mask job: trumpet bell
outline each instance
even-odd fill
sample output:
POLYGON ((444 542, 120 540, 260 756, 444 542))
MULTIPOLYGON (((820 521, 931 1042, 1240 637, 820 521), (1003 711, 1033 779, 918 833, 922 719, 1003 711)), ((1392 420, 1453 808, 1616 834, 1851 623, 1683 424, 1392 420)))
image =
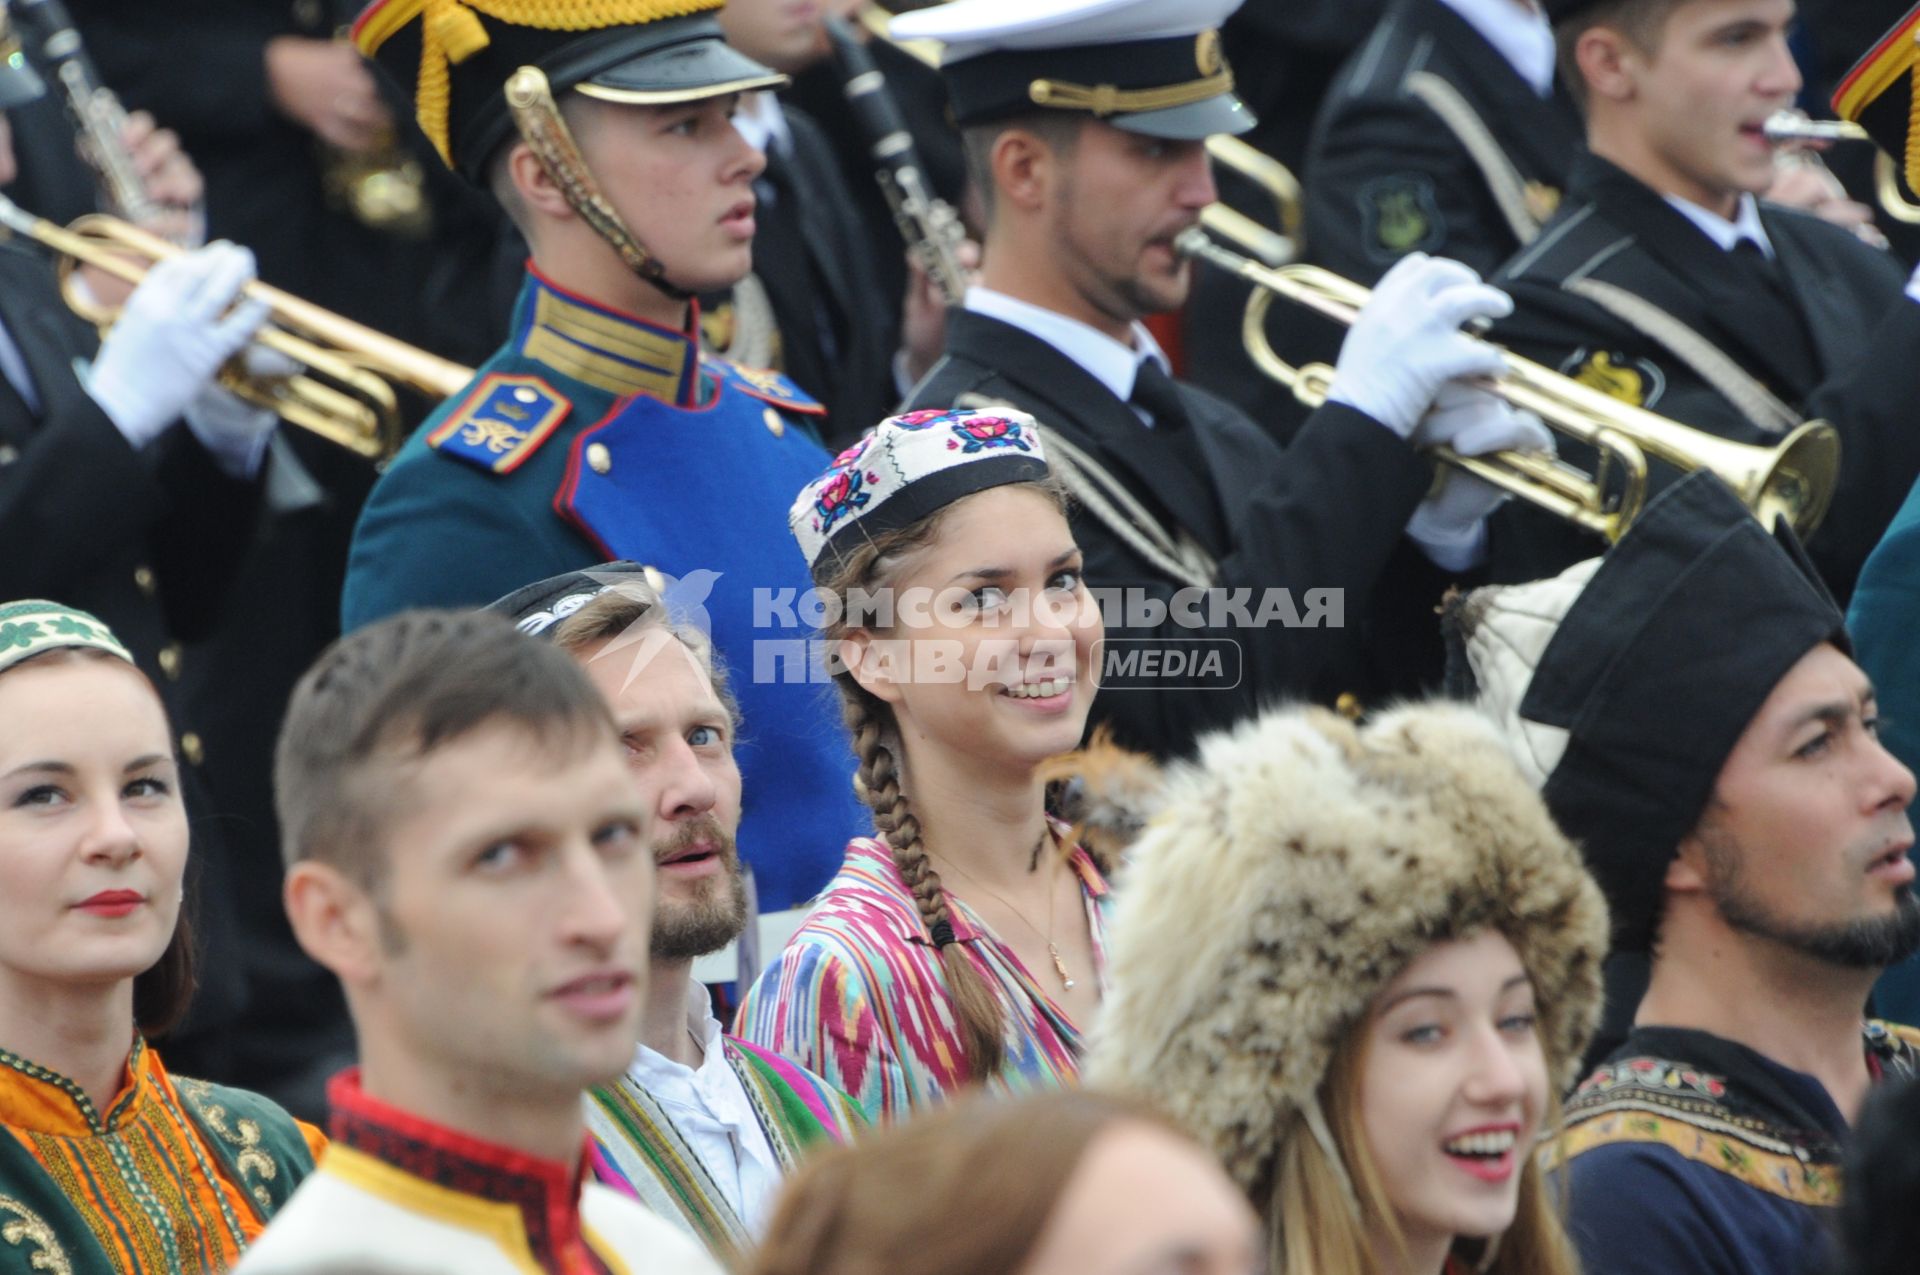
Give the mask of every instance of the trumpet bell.
MULTIPOLYGON (((1840 441, 1836 430, 1824 421, 1805 422, 1773 446, 1727 440, 1625 403, 1542 365, 1506 352, 1508 372, 1488 386, 1516 407, 1533 413, 1555 432, 1595 448, 1599 460, 1589 474, 1549 456, 1521 451, 1466 458, 1441 447, 1435 457, 1613 542, 1626 532, 1649 497, 1652 459, 1686 472, 1706 469, 1718 475, 1767 527, 1783 517, 1802 538, 1814 531, 1828 510, 1839 477, 1840 441)), ((1183 254, 1203 258, 1255 285, 1243 318, 1242 340, 1253 363, 1311 407, 1322 405, 1331 389, 1332 369, 1321 363, 1297 367, 1280 358, 1266 334, 1265 315, 1274 299, 1283 298, 1350 326, 1372 294, 1366 287, 1318 267, 1296 265, 1274 268, 1218 244, 1196 225, 1181 234, 1175 247, 1183 254)))

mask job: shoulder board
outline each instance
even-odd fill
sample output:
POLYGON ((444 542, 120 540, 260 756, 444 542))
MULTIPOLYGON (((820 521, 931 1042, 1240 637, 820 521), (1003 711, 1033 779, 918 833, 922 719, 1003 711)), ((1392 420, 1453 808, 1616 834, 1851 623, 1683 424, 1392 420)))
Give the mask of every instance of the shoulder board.
POLYGON ((810 416, 824 416, 827 408, 811 398, 786 376, 773 370, 738 365, 724 359, 708 357, 703 361, 715 371, 726 386, 787 411, 810 416))
POLYGON ((538 375, 493 372, 478 379, 426 439, 429 448, 498 474, 510 473, 530 457, 568 415, 573 405, 538 375))

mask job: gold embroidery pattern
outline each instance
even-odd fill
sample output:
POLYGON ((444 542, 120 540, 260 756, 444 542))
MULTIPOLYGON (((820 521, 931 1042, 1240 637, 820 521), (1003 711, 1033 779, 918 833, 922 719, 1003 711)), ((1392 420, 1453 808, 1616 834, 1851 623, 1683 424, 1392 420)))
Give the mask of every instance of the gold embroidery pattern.
POLYGON ((52 1275, 73 1275, 73 1266, 49 1225, 19 1201, 7 1196, 0 1196, 0 1214, 11 1214, 14 1220, 0 1221, 0 1241, 12 1246, 30 1245, 37 1250, 28 1254, 28 1268, 52 1275))
POLYGON ((791 398, 791 393, 784 385, 782 376, 776 371, 733 364, 732 368, 741 380, 763 393, 782 398, 791 398))
POLYGON ((224 1107, 209 1101, 210 1091, 205 1082, 194 1080, 177 1081, 179 1090, 208 1128, 235 1151, 234 1164, 249 1194, 262 1208, 263 1216, 273 1208, 272 1197, 265 1184, 277 1179, 279 1172, 277 1162, 260 1147, 261 1129, 256 1121, 243 1117, 230 1126, 224 1107))
POLYGON ((467 422, 461 428, 462 440, 471 446, 482 446, 495 455, 505 454, 524 441, 528 433, 503 421, 481 419, 467 422))
POLYGON ((1683 1118, 1641 1110, 1609 1112, 1571 1125, 1557 1142, 1542 1150, 1542 1168, 1552 1169, 1600 1146, 1648 1142, 1666 1146, 1688 1160, 1708 1166, 1758 1190, 1802 1204, 1831 1208, 1840 1204, 1841 1180, 1838 1167, 1813 1163, 1791 1153, 1766 1149, 1728 1130, 1701 1127, 1683 1118))

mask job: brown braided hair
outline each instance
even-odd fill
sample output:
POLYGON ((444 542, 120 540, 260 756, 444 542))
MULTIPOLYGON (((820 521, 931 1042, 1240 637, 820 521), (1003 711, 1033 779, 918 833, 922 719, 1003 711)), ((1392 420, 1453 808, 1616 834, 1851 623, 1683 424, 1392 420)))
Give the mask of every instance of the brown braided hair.
MULTIPOLYGON (((978 1084, 994 1077, 1005 1062, 1005 1014, 996 993, 954 937, 949 899, 924 847, 921 826, 899 781, 899 762, 889 737, 896 727, 890 706, 863 688, 848 669, 839 666, 833 673, 857 759, 856 788, 873 813, 876 830, 891 850, 894 864, 915 900, 922 920, 938 952, 960 1032, 970 1079, 978 1084)), ((950 504, 907 527, 873 537, 837 559, 824 555, 815 568, 817 584, 842 603, 855 590, 876 590, 884 578, 898 570, 902 557, 935 541, 950 504)), ((823 632, 829 651, 854 632, 842 605, 823 632)), ((1036 489, 1065 511, 1065 491, 1052 480, 1016 485, 1036 489)))

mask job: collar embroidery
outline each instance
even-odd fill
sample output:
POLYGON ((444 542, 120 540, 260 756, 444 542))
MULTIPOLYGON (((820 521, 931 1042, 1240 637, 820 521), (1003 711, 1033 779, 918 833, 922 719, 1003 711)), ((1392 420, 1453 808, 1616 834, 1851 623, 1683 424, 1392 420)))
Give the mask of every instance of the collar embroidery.
POLYGON ((514 347, 517 352, 562 374, 620 397, 643 394, 681 406, 695 406, 700 379, 698 303, 690 303, 688 329, 682 333, 663 328, 567 291, 548 280, 529 263, 526 282, 514 318, 514 347))
POLYGON ((547 1160, 447 1128, 367 1096, 361 1089, 358 1067, 337 1075, 329 1084, 330 1134, 335 1143, 409 1177, 453 1193, 508 1205, 517 1210, 529 1251, 543 1271, 586 1272, 603 1269, 591 1254, 582 1232, 579 1199, 587 1168, 585 1136, 580 1159, 571 1165, 547 1160))

